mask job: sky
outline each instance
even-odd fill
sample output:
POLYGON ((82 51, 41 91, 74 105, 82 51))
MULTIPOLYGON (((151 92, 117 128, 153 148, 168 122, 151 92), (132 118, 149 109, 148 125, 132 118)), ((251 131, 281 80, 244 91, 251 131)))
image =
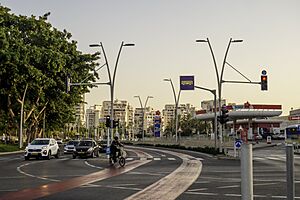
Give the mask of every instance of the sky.
MULTIPOLYGON (((195 85, 211 89, 217 89, 217 78, 211 54, 207 43, 196 43, 195 40, 209 38, 215 57, 220 72, 225 52, 230 39, 242 39, 243 43, 232 43, 226 61, 252 81, 259 82, 262 69, 266 70, 268 77, 268 91, 261 91, 260 85, 226 83, 222 84, 222 97, 229 103, 243 104, 248 101, 253 104, 282 104, 283 115, 288 115, 291 108, 300 108, 300 93, 298 89, 300 66, 300 0, 253 0, 249 1, 227 0, 107 0, 2 0, 1 4, 9 8, 15 15, 38 16, 51 12, 48 20, 53 26, 61 30, 65 29, 72 34, 72 39, 78 41, 78 49, 84 53, 92 53, 101 49, 90 48, 89 44, 102 42, 112 71, 115 64, 117 55, 122 41, 126 43, 134 43, 135 47, 123 47, 116 74, 115 91, 115 99, 126 100, 134 107, 140 107, 140 103, 134 96, 140 96, 143 104, 148 96, 153 96, 146 105, 158 110, 163 109, 165 104, 174 104, 174 98, 170 83, 162 80, 166 78, 171 78, 177 94, 179 89, 179 76, 192 74, 195 78, 195 85)), ((190 103, 200 110, 201 101, 213 99, 212 93, 203 90, 181 91, 180 103, 190 103)), ((96 104, 101 104, 105 100, 110 100, 109 86, 99 86, 86 95, 87 107, 96 104)), ((224 71, 224 80, 247 81, 226 64, 224 71)), ((99 82, 108 82, 107 69, 101 68, 99 82)), ((104 64, 103 56, 98 63, 104 64)))

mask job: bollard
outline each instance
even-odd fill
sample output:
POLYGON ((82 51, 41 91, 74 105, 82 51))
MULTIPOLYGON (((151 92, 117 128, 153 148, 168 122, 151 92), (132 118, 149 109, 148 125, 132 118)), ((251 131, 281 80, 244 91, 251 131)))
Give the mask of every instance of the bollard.
POLYGON ((287 182, 287 200, 294 200, 295 194, 294 174, 294 149, 293 144, 286 144, 286 164, 287 182))
POLYGON ((242 200, 253 200, 253 171, 252 152, 252 144, 242 144, 241 151, 240 162, 241 160, 241 190, 242 200))

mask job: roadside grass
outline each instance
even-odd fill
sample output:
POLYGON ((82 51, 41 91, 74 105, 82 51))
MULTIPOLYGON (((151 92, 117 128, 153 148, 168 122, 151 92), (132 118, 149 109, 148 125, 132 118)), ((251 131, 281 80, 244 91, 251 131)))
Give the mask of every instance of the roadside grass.
POLYGON ((0 144, 0 152, 11 152, 20 150, 17 144, 0 144))

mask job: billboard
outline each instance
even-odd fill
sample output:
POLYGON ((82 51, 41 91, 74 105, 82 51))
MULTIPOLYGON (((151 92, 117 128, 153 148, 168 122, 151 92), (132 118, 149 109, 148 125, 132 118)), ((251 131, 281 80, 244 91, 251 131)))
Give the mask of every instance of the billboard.
POLYGON ((194 90, 194 76, 180 76, 180 89, 183 90, 194 90))

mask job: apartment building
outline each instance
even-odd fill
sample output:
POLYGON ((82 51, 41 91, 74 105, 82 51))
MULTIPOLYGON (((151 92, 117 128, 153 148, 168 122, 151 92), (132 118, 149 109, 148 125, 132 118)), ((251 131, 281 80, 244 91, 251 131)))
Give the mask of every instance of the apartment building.
POLYGON ((95 105, 86 110, 86 127, 88 131, 88 135, 85 137, 88 137, 95 138, 97 141, 101 135, 100 132, 99 128, 101 112, 101 105, 95 105))
MULTIPOLYGON (((119 120, 120 130, 124 135, 125 133, 125 137, 132 137, 133 133, 133 125, 134 121, 133 114, 133 107, 125 100, 115 100, 114 103, 113 108, 114 106, 114 118, 115 120, 119 120)), ((110 116, 111 110, 111 101, 103 101, 102 105, 101 114, 101 118, 105 118, 105 116, 110 116)))
MULTIPOLYGON (((170 125, 170 124, 175 118, 175 105, 173 104, 166 104, 165 107, 162 112, 162 123, 163 131, 164 131, 166 127, 170 125)), ((188 103, 186 104, 179 104, 178 107, 178 115, 182 118, 190 114, 193 116, 195 116, 196 108, 190 104, 188 103)))
POLYGON ((155 111, 154 109, 150 107, 146 107, 145 109, 144 120, 144 124, 143 123, 143 109, 141 108, 136 108, 134 112, 134 135, 142 134, 142 130, 144 130, 145 133, 149 135, 153 134, 153 120, 155 115, 155 111), (144 126, 143 128, 143 124, 144 126))

